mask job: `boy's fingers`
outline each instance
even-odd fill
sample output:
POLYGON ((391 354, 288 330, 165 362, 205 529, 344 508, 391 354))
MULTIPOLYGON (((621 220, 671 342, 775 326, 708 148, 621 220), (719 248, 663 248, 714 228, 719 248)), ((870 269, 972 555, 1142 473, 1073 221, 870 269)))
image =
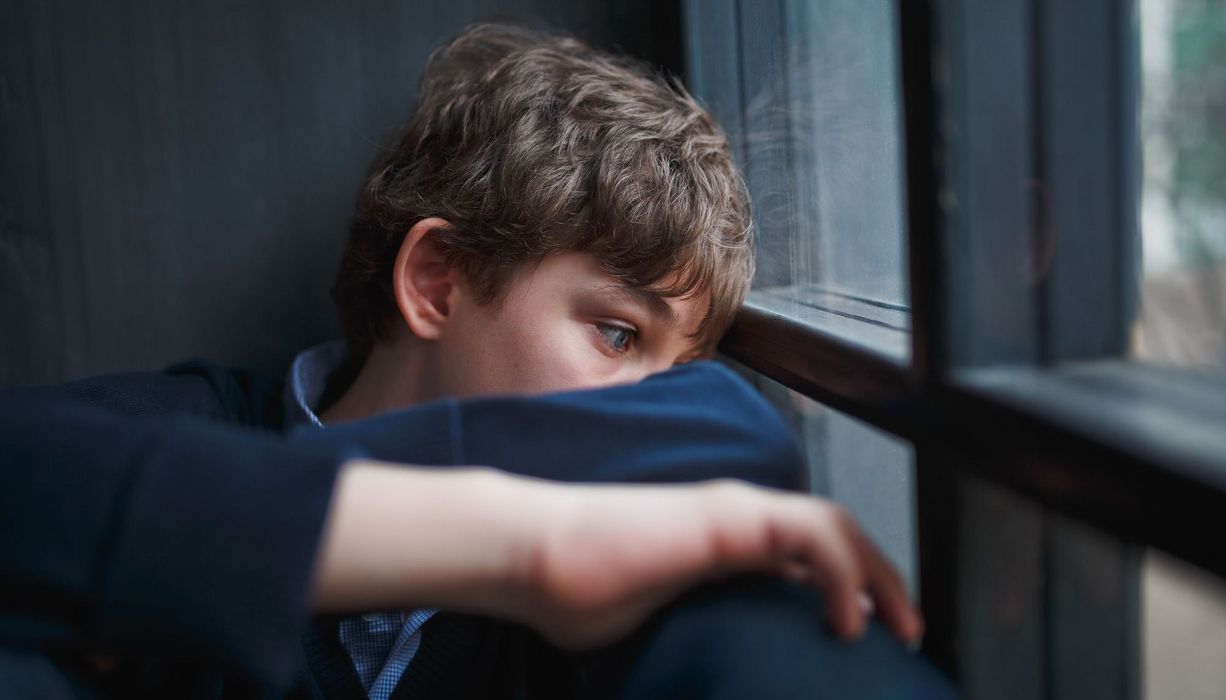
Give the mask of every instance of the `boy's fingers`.
MULTIPOLYGON (((809 499, 809 510, 817 505, 816 517, 810 517, 809 541, 813 546, 806 550, 806 556, 828 601, 826 614, 833 629, 850 638, 858 637, 863 631, 866 616, 875 611, 899 638, 908 643, 918 639, 923 629, 922 619, 910 600, 905 584, 898 572, 846 511, 809 499), (875 605, 866 609, 862 599, 867 592, 875 605)), ((797 576, 796 568, 790 567, 793 579, 797 576)))
POLYGON ((850 519, 843 510, 811 499, 806 499, 802 516, 796 533, 801 539, 791 551, 799 552, 812 568, 818 585, 822 588, 826 601, 826 615, 828 623, 837 633, 849 638, 859 637, 864 626, 864 612, 858 599, 866 583, 866 572, 861 559, 856 550, 856 544, 847 531, 850 519))
POLYGON ((898 572, 879 550, 862 532, 858 534, 859 545, 868 575, 867 588, 874 601, 877 613, 899 638, 908 643, 916 639, 922 634, 922 619, 910 600, 905 584, 898 572))
POLYGON ((837 633, 848 638, 857 638, 863 633, 866 617, 875 611, 899 638, 910 643, 922 634, 923 621, 912 604, 901 576, 862 530, 846 510, 827 501, 810 497, 784 496, 786 501, 775 501, 780 496, 774 494, 749 510, 760 512, 773 527, 765 549, 757 548, 760 565, 790 580, 817 585, 822 590, 826 601, 825 614, 829 625, 837 633), (875 605, 867 607, 862 603, 866 593, 875 605))

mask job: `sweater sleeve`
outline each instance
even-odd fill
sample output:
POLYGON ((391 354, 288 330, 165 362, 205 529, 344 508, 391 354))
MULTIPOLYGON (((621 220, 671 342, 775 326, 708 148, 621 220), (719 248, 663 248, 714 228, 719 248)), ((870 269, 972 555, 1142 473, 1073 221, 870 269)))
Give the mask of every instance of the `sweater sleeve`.
POLYGON ((85 649, 106 653, 167 653, 207 659, 272 685, 285 685, 297 667, 297 639, 307 619, 309 583, 337 467, 345 452, 301 449, 279 437, 183 416, 161 419, 135 417, 66 398, 62 392, 20 389, 0 391, 0 638, 9 644, 53 650, 85 649))
POLYGON ((440 402, 319 431, 306 429, 298 433, 305 440, 334 448, 338 444, 360 444, 372 457, 399 462, 436 465, 452 464, 490 466, 526 476, 573 482, 682 482, 730 477, 773 488, 796 490, 804 487, 803 460, 797 443, 780 416, 751 386, 728 368, 713 362, 697 362, 655 375, 637 384, 529 397, 502 397, 440 402))

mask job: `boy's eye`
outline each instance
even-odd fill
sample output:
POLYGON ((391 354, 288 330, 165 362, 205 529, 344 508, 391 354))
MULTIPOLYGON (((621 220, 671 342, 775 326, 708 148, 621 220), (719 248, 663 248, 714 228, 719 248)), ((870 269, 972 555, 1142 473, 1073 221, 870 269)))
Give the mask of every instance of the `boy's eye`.
POLYGON ((625 352, 631 348, 637 335, 637 331, 633 329, 618 325, 602 323, 597 323, 596 328, 606 343, 614 350, 619 353, 625 352))

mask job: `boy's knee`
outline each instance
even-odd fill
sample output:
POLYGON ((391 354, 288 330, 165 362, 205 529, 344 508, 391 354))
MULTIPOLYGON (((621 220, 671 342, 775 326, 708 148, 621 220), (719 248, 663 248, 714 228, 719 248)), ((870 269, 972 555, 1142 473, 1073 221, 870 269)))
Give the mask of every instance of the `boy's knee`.
POLYGON ((815 592, 772 579, 747 577, 703 587, 664 611, 648 632, 624 685, 624 697, 633 698, 922 698, 944 699, 957 697, 950 683, 920 655, 911 652, 882 625, 872 624, 862 639, 852 644, 835 638, 822 624, 821 601, 815 592))

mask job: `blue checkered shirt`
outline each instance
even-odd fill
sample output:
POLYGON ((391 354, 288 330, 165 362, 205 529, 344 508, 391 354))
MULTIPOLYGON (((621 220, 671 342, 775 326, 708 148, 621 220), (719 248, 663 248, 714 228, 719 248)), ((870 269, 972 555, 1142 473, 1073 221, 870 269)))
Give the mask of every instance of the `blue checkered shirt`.
MULTIPOLYGON (((387 700, 405 670, 416 654, 422 639, 422 626, 437 612, 431 608, 408 611, 383 611, 345 618, 339 625, 340 641, 350 656, 362 684, 371 700, 387 700)), ((286 428, 307 424, 324 427, 314 410, 324 391, 328 377, 344 360, 346 351, 343 341, 333 341, 313 347, 298 354, 292 363, 286 383, 286 428)))

